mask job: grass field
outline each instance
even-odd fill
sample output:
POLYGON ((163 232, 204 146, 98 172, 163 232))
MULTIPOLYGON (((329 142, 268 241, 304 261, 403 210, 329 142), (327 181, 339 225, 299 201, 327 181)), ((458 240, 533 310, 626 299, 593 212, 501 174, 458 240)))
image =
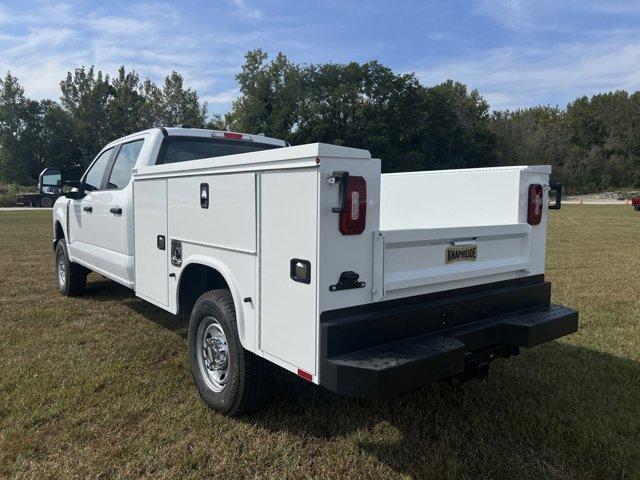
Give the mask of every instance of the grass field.
POLYGON ((0 477, 19 478, 377 478, 640 478, 640 215, 628 206, 570 206, 550 215, 547 275, 554 282, 553 300, 581 310, 580 332, 562 340, 528 350, 511 360, 494 362, 489 380, 469 382, 458 388, 442 383, 377 403, 337 396, 285 373, 278 376, 272 405, 241 420, 225 418, 204 407, 192 383, 186 357, 185 326, 168 314, 136 298, 130 291, 92 275, 87 295, 71 299, 58 295, 54 281, 49 212, 0 212, 3 266, 0 282, 0 477))

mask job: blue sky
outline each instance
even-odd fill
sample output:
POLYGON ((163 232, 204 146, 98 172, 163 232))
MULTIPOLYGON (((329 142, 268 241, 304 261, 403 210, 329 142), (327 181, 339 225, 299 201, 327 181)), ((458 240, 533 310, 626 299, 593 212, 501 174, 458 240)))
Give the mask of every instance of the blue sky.
POLYGON ((541 104, 564 105, 577 96, 616 89, 640 89, 640 1, 618 1, 570 0, 368 1, 201 0, 168 2, 158 1, 0 1, 0 71, 9 70, 20 79, 28 95, 34 98, 59 98, 59 82, 74 66, 91 65, 113 74, 121 64, 159 83, 173 68, 184 75, 188 86, 195 88, 213 112, 224 113, 230 109, 232 100, 238 93, 235 78, 247 49, 262 48, 272 55, 281 51, 298 63, 339 62, 377 60, 399 73, 414 72, 426 86, 452 78, 479 90, 495 109, 515 108, 541 104))

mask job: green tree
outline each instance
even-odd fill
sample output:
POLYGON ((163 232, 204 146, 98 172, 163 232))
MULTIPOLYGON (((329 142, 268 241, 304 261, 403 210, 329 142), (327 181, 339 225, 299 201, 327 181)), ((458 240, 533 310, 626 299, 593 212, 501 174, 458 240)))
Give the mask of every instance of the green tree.
POLYGON ((61 82, 61 102, 64 109, 71 115, 73 126, 72 134, 75 142, 78 146, 79 152, 79 163, 86 166, 103 146, 114 139, 112 124, 113 118, 109 113, 109 103, 114 92, 108 75, 104 75, 100 70, 96 73, 93 66, 86 69, 85 67, 77 68, 73 72, 68 72, 66 79, 61 82))
POLYGON ((0 79, 0 176, 5 181, 23 184, 28 184, 33 161, 31 149, 33 142, 29 137, 32 132, 33 117, 35 113, 33 105, 24 97, 24 90, 20 85, 17 78, 13 76, 8 72, 2 81, 0 79))
POLYGON ((234 130, 260 132, 296 143, 325 142, 369 149, 373 155, 380 157, 386 171, 495 163, 493 152, 495 140, 489 124, 488 105, 476 91, 468 92, 464 85, 450 81, 432 88, 422 87, 414 75, 398 75, 377 62, 340 64, 298 65, 292 63, 282 54, 278 54, 271 62, 262 50, 247 52, 242 70, 237 76, 241 94, 225 119, 234 130))
POLYGON ((139 92, 143 100, 142 107, 140 113, 140 124, 142 129, 165 126, 163 112, 164 103, 163 102, 162 90, 154 83, 146 78, 139 88, 139 92))
POLYGON ((149 127, 143 123, 143 112, 145 108, 145 98, 140 91, 141 87, 138 74, 134 71, 126 72, 124 66, 120 66, 118 73, 111 83, 111 96, 107 103, 109 123, 111 130, 111 136, 113 139, 121 137, 149 127))
POLYGON ((40 104, 40 138, 41 152, 39 156, 40 164, 37 169, 37 174, 46 167, 55 166, 63 168, 70 174, 79 175, 83 166, 79 160, 80 154, 78 146, 74 141, 72 133, 73 129, 73 122, 70 114, 63 109, 59 103, 49 100, 42 100, 40 104))
POLYGON ((299 67, 290 62, 284 54, 278 54, 273 61, 267 63, 267 55, 262 49, 247 52, 242 70, 236 77, 240 87, 240 97, 233 102, 233 109, 226 117, 226 122, 232 130, 246 132, 263 133, 269 136, 290 140, 299 120, 301 104, 303 97, 301 71, 299 67))
POLYGON ((184 88, 183 76, 173 70, 165 79, 162 91, 162 121, 165 126, 172 126, 180 124, 186 124, 195 128, 203 128, 207 120, 207 108, 206 103, 200 104, 197 92, 189 88, 184 88))

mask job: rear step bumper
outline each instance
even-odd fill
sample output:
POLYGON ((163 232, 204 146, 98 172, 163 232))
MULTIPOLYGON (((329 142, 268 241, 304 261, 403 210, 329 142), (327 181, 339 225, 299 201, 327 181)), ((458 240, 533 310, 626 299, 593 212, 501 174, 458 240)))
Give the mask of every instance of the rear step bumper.
POLYGON ((543 281, 526 285, 499 286, 480 292, 469 293, 462 291, 447 300, 438 299, 424 302, 402 309, 384 309, 376 315, 371 313, 333 318, 322 323, 321 334, 325 356, 322 362, 320 383, 333 391, 353 396, 374 398, 388 396, 445 378, 470 376, 470 372, 485 372, 489 361, 516 353, 520 347, 532 347, 578 331, 578 311, 569 308, 544 302, 550 294, 549 284, 543 281), (488 303, 499 301, 505 293, 504 289, 519 296, 520 302, 502 304, 503 312, 495 302, 492 307, 500 313, 494 316, 474 317, 473 313, 488 303), (436 329, 428 318, 435 316, 442 320, 442 305, 449 305, 448 319, 436 329), (363 340, 351 342, 354 349, 348 349, 350 335, 357 327, 363 340), (423 314, 422 333, 415 313, 423 314), (390 340, 381 342, 380 332, 390 340), (375 342, 367 342, 366 337, 373 337, 375 342))

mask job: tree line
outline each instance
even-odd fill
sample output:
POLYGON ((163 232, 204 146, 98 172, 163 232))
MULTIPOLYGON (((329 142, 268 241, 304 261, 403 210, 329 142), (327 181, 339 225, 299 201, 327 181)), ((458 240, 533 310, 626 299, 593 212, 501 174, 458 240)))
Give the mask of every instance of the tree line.
POLYGON ((0 83, 0 181, 32 185, 43 167, 56 165, 79 176, 104 144, 130 133, 152 127, 185 124, 193 126, 264 134, 299 144, 321 141, 366 149, 381 159, 384 172, 523 164, 552 164, 554 178, 575 193, 622 187, 640 187, 640 92, 619 91, 578 98, 564 108, 544 106, 508 111, 493 111, 478 92, 452 80, 433 86, 422 85, 414 74, 398 74, 377 62, 338 64, 296 64, 280 53, 271 60, 262 50, 249 51, 237 79, 240 93, 227 115, 209 115, 206 102, 202 102, 195 90, 185 87, 183 77, 175 71, 166 77, 161 87, 122 66, 113 78, 91 68, 77 68, 61 81, 60 101, 27 99, 17 78, 8 73, 0 83))

